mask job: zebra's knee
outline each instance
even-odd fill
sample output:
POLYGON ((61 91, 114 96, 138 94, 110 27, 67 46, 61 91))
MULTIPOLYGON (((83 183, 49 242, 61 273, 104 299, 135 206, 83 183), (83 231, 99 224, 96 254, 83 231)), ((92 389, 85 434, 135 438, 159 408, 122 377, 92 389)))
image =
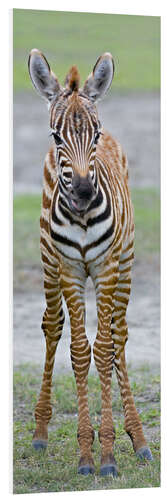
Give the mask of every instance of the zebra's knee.
POLYGON ((105 339, 105 341, 101 340, 97 338, 96 339, 94 343, 93 350, 94 359, 96 367, 100 374, 101 373, 108 373, 109 376, 111 376, 111 372, 113 368, 114 364, 115 356, 115 349, 114 342, 111 336, 111 334, 109 337, 105 339))
POLYGON ((114 342, 115 350, 115 355, 118 359, 120 353, 124 350, 126 342, 127 342, 128 338, 128 326, 126 320, 126 319, 123 314, 122 314, 118 316, 117 313, 113 314, 111 326, 112 337, 114 342))
POLYGON ((91 361, 91 347, 88 341, 88 339, 87 338, 83 344, 83 341, 72 341, 71 346, 70 344, 71 357, 72 367, 76 376, 83 377, 87 376, 89 369, 91 361))
POLYGON ((46 307, 46 309, 43 316, 41 327, 43 331, 46 338, 53 337, 58 337, 58 341, 61 336, 65 319, 63 308, 62 307, 60 311, 55 317, 55 314, 51 313, 46 307))

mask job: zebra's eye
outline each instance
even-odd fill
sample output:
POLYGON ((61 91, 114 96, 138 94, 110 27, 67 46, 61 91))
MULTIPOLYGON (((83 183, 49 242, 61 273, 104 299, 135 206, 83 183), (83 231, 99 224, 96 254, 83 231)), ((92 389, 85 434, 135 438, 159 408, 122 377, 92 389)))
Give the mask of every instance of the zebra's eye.
POLYGON ((62 144, 62 140, 60 136, 60 135, 55 132, 52 132, 52 134, 57 145, 58 145, 62 144))
POLYGON ((94 143, 95 144, 97 144, 100 136, 100 132, 98 132, 95 134, 94 143))
POLYGON ((72 179, 72 174, 70 173, 63 172, 63 176, 66 180, 71 181, 72 179))

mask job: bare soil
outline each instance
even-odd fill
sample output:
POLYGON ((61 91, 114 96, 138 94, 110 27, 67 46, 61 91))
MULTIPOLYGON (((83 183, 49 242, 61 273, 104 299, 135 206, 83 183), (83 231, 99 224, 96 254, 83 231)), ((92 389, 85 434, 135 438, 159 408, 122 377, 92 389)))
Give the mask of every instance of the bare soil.
MULTIPOLYGON (((123 95, 113 94, 110 99, 99 104, 99 116, 105 127, 121 142, 129 160, 130 184, 135 187, 158 187, 160 182, 160 171, 159 167, 160 157, 160 102, 158 93, 130 93, 123 95)), ((160 363, 160 280, 159 257, 148 258, 144 261, 136 262, 133 271, 133 280, 131 297, 128 309, 129 340, 127 344, 127 360, 133 367, 147 364, 154 368, 158 368, 160 363)), ((14 193, 41 192, 42 181, 43 161, 50 142, 47 106, 37 96, 29 94, 19 94, 14 97, 14 193)), ((38 270, 32 268, 25 271, 19 280, 14 295, 14 365, 27 362, 44 363, 45 343, 42 331, 40 326, 45 306, 41 274, 38 270)), ((59 343, 56 358, 56 369, 62 372, 71 369, 70 352, 70 328, 68 314, 66 310, 66 321, 62 338, 59 343)), ((87 319, 87 335, 92 344, 95 338, 97 322, 94 290, 90 281, 88 280, 86 299, 87 319)))

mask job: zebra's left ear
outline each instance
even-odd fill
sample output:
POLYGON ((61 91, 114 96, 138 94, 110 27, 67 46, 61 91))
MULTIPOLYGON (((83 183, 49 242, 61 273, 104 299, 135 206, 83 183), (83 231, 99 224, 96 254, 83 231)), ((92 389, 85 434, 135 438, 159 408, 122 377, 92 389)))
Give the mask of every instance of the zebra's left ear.
POLYGON ((94 102, 103 97, 111 85, 114 74, 114 63, 112 55, 107 52, 98 58, 98 59, 93 69, 93 71, 89 76, 84 85, 83 90, 86 95, 88 95, 89 98, 94 101, 94 102))

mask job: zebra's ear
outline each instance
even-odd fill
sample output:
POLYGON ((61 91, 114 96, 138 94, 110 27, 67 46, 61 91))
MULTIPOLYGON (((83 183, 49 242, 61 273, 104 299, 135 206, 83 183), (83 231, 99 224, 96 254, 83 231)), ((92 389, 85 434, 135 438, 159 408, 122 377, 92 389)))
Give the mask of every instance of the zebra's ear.
POLYGON ((93 71, 89 76, 84 85, 83 90, 86 95, 88 95, 89 98, 94 101, 94 102, 103 97, 111 85, 114 74, 114 63, 112 55, 107 52, 98 58, 98 59, 93 69, 93 71))
POLYGON ((47 101, 51 101, 53 97, 57 95, 61 88, 57 78, 51 70, 49 65, 44 55, 37 49, 32 49, 30 53, 28 63, 29 73, 33 84, 36 89, 47 101))

